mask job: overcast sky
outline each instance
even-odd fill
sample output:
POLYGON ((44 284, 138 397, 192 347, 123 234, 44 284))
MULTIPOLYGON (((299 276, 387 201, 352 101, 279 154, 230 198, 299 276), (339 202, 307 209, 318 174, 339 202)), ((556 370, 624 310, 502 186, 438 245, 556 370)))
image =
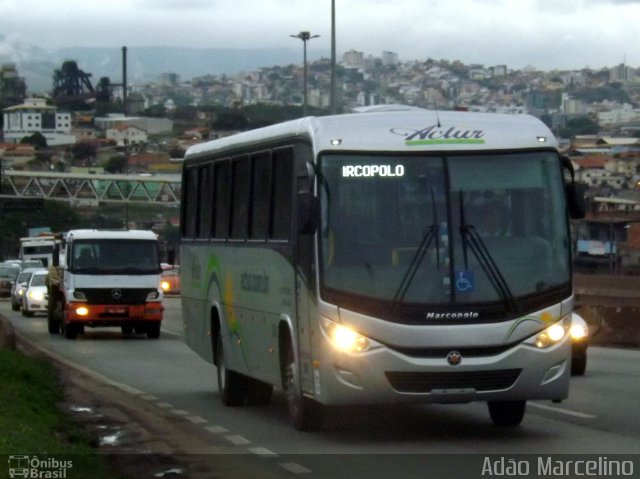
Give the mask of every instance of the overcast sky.
MULTIPOLYGON (((338 58, 349 49, 361 50, 367 55, 380 56, 383 50, 397 52, 401 60, 434 58, 482 64, 489 66, 504 64, 517 70, 529 65, 544 70, 612 67, 623 62, 635 68, 640 67, 640 0, 336 0, 336 40, 338 58)), ((309 58, 330 52, 331 24, 331 0, 0 0, 0 34, 5 36, 5 43, 22 41, 46 48, 81 46, 135 47, 140 46, 177 46, 250 49, 266 47, 289 48, 301 41, 288 37, 300 31, 308 31, 321 36, 308 42, 309 58)))

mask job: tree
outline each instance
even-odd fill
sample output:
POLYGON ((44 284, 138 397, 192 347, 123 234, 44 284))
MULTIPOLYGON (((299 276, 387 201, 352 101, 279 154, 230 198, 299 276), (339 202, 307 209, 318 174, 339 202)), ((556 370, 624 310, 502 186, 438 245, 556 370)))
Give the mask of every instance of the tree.
POLYGON ((108 159, 103 165, 104 170, 110 173, 120 173, 124 171, 126 167, 127 163, 126 157, 121 155, 113 156, 108 159))
POLYGON ((75 144, 71 147, 71 151, 75 160, 83 161, 95 157, 97 149, 96 145, 90 142, 80 142, 75 144))
POLYGON ((29 144, 33 146, 37 150, 42 150, 47 148, 48 144, 46 138, 40 132, 36 132, 31 135, 26 136, 20 140, 20 144, 29 144))

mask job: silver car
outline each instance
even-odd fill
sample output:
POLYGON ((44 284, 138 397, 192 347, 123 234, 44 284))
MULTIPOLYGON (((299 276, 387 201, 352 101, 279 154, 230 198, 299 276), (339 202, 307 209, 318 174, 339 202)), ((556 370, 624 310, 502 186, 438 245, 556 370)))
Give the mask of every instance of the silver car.
POLYGON ((33 316, 35 312, 46 312, 47 310, 48 295, 46 283, 46 279, 49 271, 45 269, 36 269, 30 277, 27 287, 22 297, 22 314, 25 316, 33 316))
POLYGON ((21 309, 22 304, 22 300, 29 281, 33 273, 37 269, 24 269, 18 276, 12 288, 11 295, 11 302, 12 310, 17 311, 21 309))

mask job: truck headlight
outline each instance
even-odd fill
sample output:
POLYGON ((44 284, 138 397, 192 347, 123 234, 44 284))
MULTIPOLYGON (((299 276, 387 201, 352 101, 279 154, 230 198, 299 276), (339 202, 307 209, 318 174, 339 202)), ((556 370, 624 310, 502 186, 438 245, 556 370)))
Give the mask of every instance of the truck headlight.
POLYGON ((156 300, 160 297, 160 293, 157 291, 153 291, 148 294, 146 298, 146 301, 152 301, 156 300))
POLYGON ((552 324, 531 338, 526 341, 528 344, 532 344, 541 349, 546 349, 560 342, 564 338, 565 338, 569 330, 570 320, 570 316, 567 316, 562 320, 552 324))
POLYGON ((339 324, 325 318, 321 322, 322 329, 331 344, 338 350, 342 352, 355 353, 361 353, 369 350, 379 345, 374 341, 348 327, 339 324))
POLYGON ((80 291, 74 291, 73 294, 74 299, 82 301, 86 301, 87 299, 85 293, 84 293, 80 291))

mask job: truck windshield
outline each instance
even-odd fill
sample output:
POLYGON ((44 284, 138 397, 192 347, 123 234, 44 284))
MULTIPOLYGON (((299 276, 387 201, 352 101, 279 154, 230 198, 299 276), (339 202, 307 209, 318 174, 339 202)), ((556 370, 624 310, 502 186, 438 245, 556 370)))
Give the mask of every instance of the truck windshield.
POLYGON ((69 259, 71 271, 78 274, 98 274, 133 275, 156 274, 160 273, 160 268, 157 243, 153 241, 123 239, 98 239, 94 240, 75 240, 72 247, 72 253, 69 259))
POLYGON ((327 155, 321 157, 320 195, 322 208, 320 252, 321 262, 321 294, 325 300, 350 309, 391 320, 414 322, 425 320, 427 311, 450 311, 458 309, 492 308, 491 321, 505 319, 552 303, 570 287, 570 247, 559 158, 553 151, 453 156, 327 155))

